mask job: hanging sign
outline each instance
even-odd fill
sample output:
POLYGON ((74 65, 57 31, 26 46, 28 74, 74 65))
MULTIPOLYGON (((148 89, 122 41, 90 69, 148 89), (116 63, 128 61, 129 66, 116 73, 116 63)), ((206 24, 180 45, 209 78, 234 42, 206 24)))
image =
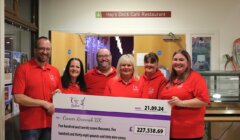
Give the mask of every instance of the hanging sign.
POLYGON ((97 11, 96 14, 96 18, 158 18, 167 17, 171 17, 171 11, 97 11))

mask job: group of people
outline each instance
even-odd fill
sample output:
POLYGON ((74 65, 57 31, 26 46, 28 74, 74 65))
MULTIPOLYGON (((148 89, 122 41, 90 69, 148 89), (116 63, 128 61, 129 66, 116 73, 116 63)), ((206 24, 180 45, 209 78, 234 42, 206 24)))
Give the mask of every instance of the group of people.
POLYGON ((174 53, 172 59, 172 67, 169 80, 167 80, 158 68, 159 59, 155 53, 148 53, 144 58, 144 65, 145 71, 143 75, 139 76, 136 71, 134 57, 130 54, 125 54, 120 57, 116 69, 112 65, 112 56, 109 50, 105 48, 99 49, 97 53, 97 67, 85 73, 82 62, 79 58, 73 58, 69 59, 62 77, 60 77, 59 71, 48 63, 51 52, 51 44, 49 39, 45 37, 41 37, 37 39, 34 51, 34 57, 18 67, 15 73, 13 85, 13 93, 15 102, 20 105, 20 123, 21 135, 23 140, 51 140, 51 117, 54 110, 54 106, 52 102, 52 96, 59 92, 67 94, 80 94, 104 96, 110 96, 138 98, 169 100, 169 103, 172 107, 170 138, 173 140, 178 139, 185 139, 198 140, 202 139, 204 132, 204 124, 205 106, 210 103, 206 82, 204 78, 195 71, 191 69, 191 58, 186 50, 179 50, 174 53))

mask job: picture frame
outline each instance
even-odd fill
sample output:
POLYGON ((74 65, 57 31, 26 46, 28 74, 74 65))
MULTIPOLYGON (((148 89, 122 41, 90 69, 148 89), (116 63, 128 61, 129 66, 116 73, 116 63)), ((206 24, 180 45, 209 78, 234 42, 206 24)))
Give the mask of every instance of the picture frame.
POLYGON ((192 49, 192 68, 197 71, 208 71, 210 70, 211 58, 211 41, 212 37, 210 36, 193 36, 191 37, 192 43, 191 45, 192 49))
POLYGON ((187 48, 191 51, 189 52, 192 58, 192 68, 197 71, 206 71, 219 70, 221 66, 220 65, 220 57, 222 56, 219 56, 219 39, 218 32, 210 31, 209 32, 199 33, 190 33, 189 42, 189 48, 187 48), (197 45, 199 47, 196 49, 197 45))

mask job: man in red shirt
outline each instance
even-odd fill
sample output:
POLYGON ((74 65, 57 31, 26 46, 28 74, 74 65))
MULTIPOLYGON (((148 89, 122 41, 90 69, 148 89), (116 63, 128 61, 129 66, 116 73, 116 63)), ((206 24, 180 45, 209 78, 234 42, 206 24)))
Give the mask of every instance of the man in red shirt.
POLYGON ((104 93, 105 87, 107 82, 110 78, 115 77, 117 73, 115 68, 113 67, 112 66, 112 56, 109 50, 105 48, 102 48, 98 50, 97 55, 97 60, 98 66, 95 68, 89 71, 85 74, 85 81, 87 86, 87 90, 88 94, 93 95, 103 95, 104 93))
POLYGON ((54 110, 54 107, 52 103, 52 96, 55 90, 59 88, 60 84, 60 75, 58 70, 54 67, 47 63, 51 54, 51 44, 49 39, 45 37, 38 38, 34 50, 35 57, 30 60, 19 66, 16 70, 13 83, 13 93, 15 102, 20 105, 20 126, 22 138, 24 140, 51 140, 51 128, 52 114, 54 110))

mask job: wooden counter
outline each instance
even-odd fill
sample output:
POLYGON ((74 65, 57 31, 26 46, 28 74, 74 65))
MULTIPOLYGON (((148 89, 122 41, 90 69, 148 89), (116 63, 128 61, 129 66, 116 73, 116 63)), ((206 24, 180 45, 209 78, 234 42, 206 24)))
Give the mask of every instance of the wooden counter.
POLYGON ((228 117, 226 116, 222 117, 218 116, 217 117, 213 116, 210 117, 208 116, 204 118, 205 120, 205 122, 240 122, 240 116, 232 116, 228 117))
POLYGON ((206 110, 205 121, 206 122, 235 122, 240 121, 240 103, 238 102, 233 102, 221 103, 217 103, 211 102, 211 104, 207 106, 206 110))

